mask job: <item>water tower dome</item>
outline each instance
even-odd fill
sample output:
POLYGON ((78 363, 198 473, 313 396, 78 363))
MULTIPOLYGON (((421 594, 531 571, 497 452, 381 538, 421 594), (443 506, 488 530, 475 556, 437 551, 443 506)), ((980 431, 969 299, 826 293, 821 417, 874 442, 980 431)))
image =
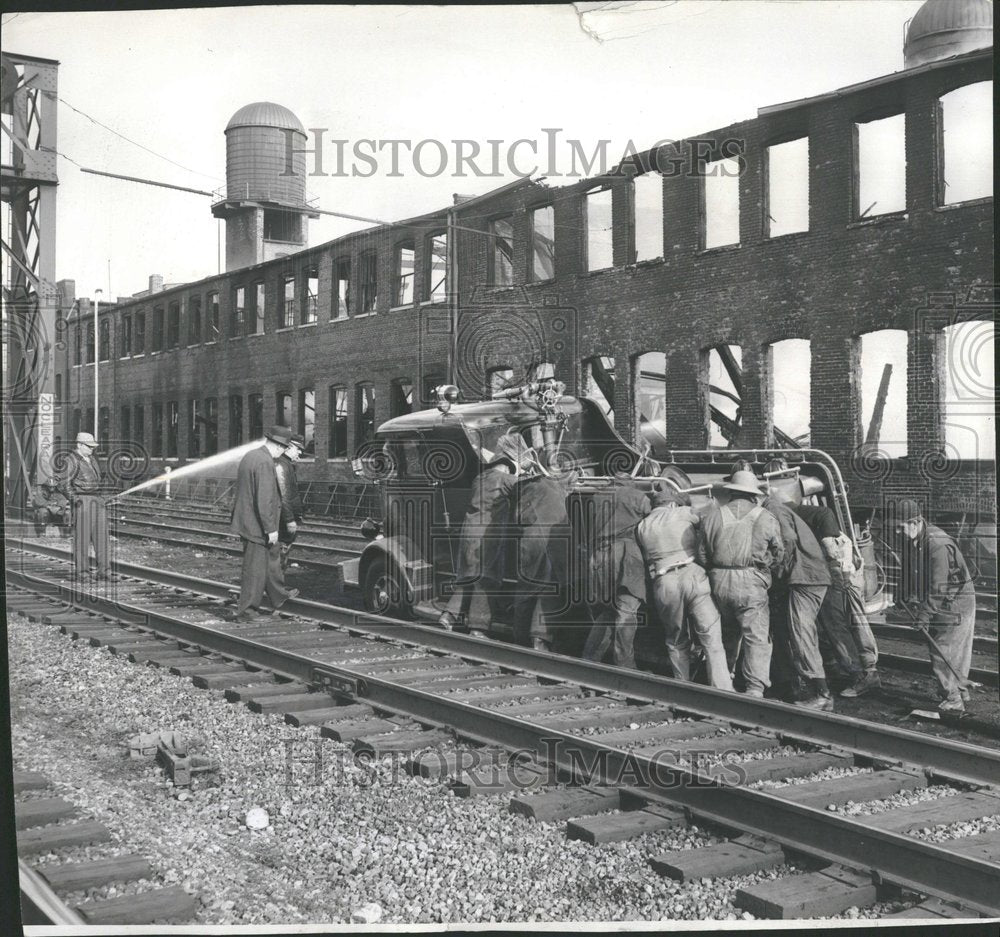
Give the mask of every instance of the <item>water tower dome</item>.
POLYGON ((974 50, 989 48, 993 45, 993 5, 991 0, 927 0, 909 23, 904 44, 904 66, 909 68, 974 50))

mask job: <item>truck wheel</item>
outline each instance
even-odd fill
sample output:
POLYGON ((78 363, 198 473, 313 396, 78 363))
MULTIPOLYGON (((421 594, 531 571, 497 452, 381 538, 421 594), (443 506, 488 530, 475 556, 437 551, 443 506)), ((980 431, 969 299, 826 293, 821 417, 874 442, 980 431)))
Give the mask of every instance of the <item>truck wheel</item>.
POLYGON ((363 600, 366 611, 376 614, 407 618, 411 616, 412 610, 411 604, 404 597, 404 588, 395 565, 388 563, 385 557, 377 557, 371 563, 365 573, 363 585, 363 600))

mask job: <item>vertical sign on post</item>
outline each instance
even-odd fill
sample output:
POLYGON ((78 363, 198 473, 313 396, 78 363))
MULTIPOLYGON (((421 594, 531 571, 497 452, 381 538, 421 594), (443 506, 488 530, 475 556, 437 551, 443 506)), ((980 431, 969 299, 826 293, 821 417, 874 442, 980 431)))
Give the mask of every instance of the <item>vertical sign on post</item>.
POLYGON ((38 404, 38 457, 36 485, 52 477, 52 461, 54 438, 54 393, 40 393, 38 404))

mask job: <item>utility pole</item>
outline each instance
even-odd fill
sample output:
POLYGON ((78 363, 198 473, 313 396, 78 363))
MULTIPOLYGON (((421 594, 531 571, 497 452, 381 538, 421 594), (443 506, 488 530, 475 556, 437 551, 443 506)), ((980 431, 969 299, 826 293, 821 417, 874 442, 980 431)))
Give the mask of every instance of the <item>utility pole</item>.
POLYGON ((95 289, 94 294, 94 311, 93 315, 94 327, 94 346, 93 350, 94 356, 94 423, 93 430, 95 438, 100 442, 98 438, 99 412, 99 305, 102 289, 95 289))

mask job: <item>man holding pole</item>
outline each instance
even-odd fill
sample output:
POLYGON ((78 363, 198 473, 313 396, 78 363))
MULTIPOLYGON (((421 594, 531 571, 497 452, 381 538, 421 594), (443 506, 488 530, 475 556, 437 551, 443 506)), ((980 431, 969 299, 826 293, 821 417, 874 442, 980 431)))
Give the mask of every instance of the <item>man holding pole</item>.
POLYGON ((69 454, 65 468, 60 477, 59 490, 67 499, 72 506, 73 528, 73 555, 76 578, 82 578, 90 573, 90 545, 94 546, 97 564, 96 579, 107 579, 109 574, 109 535, 106 503, 101 495, 104 479, 100 466, 93 454, 98 445, 92 433, 82 432, 76 436, 76 450, 69 454))

